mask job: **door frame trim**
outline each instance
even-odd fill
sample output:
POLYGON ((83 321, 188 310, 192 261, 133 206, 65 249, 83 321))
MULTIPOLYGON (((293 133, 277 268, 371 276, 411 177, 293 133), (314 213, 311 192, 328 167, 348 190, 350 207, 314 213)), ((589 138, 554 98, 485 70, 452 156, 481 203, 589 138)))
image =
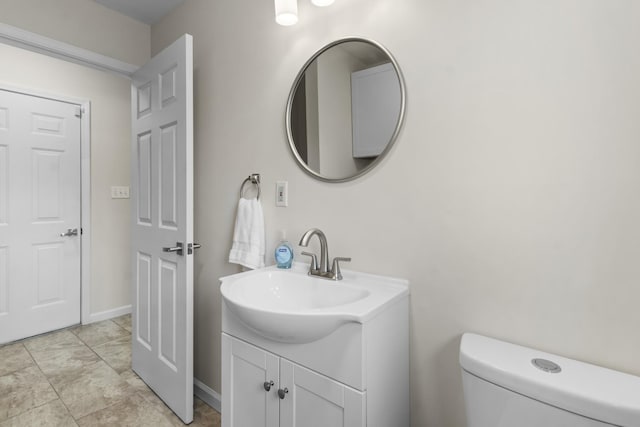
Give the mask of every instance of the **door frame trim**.
POLYGON ((0 43, 3 43, 64 60, 122 76, 130 79, 132 73, 136 71, 139 67, 108 56, 104 55, 82 48, 48 37, 6 24, 0 22, 0 43))
POLYGON ((90 285, 91 273, 91 172, 91 127, 91 102, 86 99, 65 96, 13 85, 0 81, 0 89, 11 92, 62 102, 79 106, 82 110, 80 122, 80 158, 81 208, 80 225, 82 232, 80 236, 81 247, 80 258, 80 320, 81 324, 91 323, 90 285))

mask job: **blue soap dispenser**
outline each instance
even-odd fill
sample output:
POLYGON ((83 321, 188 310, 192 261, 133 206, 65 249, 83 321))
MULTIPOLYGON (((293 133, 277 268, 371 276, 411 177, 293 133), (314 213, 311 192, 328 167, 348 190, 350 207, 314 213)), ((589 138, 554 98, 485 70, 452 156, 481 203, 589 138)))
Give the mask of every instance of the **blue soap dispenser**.
POLYGON ((283 229, 281 232, 281 239, 275 251, 275 259, 277 268, 286 269, 290 269, 292 265, 294 255, 292 247, 286 239, 286 233, 283 229))

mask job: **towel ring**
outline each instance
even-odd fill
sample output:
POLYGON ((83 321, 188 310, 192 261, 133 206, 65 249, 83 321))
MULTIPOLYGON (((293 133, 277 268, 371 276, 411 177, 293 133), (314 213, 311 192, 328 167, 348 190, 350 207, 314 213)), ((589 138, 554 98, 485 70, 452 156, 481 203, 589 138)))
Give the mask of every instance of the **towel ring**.
POLYGON ((257 189, 257 198, 259 201, 260 195, 260 174, 251 174, 244 180, 241 186, 240 193, 240 198, 244 197, 244 194, 245 184, 250 183, 256 185, 257 189))

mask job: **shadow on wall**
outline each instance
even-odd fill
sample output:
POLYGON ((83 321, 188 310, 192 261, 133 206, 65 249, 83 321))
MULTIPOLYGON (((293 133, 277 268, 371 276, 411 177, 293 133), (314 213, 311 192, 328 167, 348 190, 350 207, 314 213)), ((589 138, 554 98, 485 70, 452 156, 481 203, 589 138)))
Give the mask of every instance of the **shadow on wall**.
MULTIPOLYGON (((434 381, 440 385, 439 392, 436 398, 439 401, 438 406, 443 406, 452 405, 457 408, 464 408, 464 400, 463 395, 458 392, 462 389, 462 380, 459 362, 459 351, 462 334, 446 342, 446 343, 436 355, 437 377, 434 381), (450 375, 455 372, 454 376, 450 375)), ((466 416, 465 411, 459 411, 456 416, 455 425, 467 425, 466 416)))

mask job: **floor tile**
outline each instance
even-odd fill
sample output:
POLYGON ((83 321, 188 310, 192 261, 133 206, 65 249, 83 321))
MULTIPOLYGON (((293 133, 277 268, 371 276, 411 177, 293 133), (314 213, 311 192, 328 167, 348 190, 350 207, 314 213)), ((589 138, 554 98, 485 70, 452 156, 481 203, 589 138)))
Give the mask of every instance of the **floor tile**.
POLYGON ((170 420, 173 413, 155 393, 132 371, 129 370, 122 373, 121 376, 137 394, 143 398, 160 413, 167 416, 170 420))
POLYGON ((80 346, 71 347, 49 350, 44 350, 32 351, 31 354, 42 371, 49 380, 54 386, 66 382, 74 380, 85 373, 87 368, 90 368, 98 362, 100 362, 99 356, 93 351, 85 345, 80 342, 80 346))
POLYGON ((130 335, 125 337, 121 338, 98 345, 93 347, 93 350, 110 366, 119 374, 127 370, 131 370, 131 339, 130 335))
POLYGON ((43 404, 56 399, 57 395, 45 377, 35 365, 0 377, 0 422, 16 416, 43 404))
POLYGON ((129 332, 110 320, 109 320, 82 326, 77 326, 70 329, 81 340, 90 347, 92 347, 117 339, 126 337, 130 335, 129 332))
POLYGON ((131 314, 128 314, 112 319, 112 321, 120 326, 129 332, 133 331, 132 330, 132 325, 131 314))
POLYGON ((207 404, 198 398, 194 398, 195 407, 194 408, 194 422, 189 426, 196 427, 202 426, 217 427, 221 427, 221 418, 219 413, 207 404))
POLYGON ((77 378, 73 380, 53 385, 61 399, 76 420, 91 413, 105 408, 121 401, 129 397, 133 392, 129 385, 111 368, 103 361, 101 361, 89 367, 83 368, 84 372, 77 378))
POLYGON ((140 378, 135 372, 129 369, 120 373, 120 377, 125 381, 133 388, 137 391, 145 390, 146 389, 150 391, 148 387, 140 378))
MULTIPOLYGON (((221 427, 221 419, 219 414, 205 403, 199 399, 194 397, 194 407, 193 422, 188 427, 221 427)), ((166 415, 174 427, 184 427, 185 424, 172 412, 171 411, 166 415)))
POLYGON ((20 415, 0 423, 0 427, 77 427, 77 425, 66 408, 60 400, 57 399, 48 403, 28 411, 20 415))
POLYGON ((83 344, 76 336, 67 329, 45 334, 24 340, 24 346, 31 352, 35 351, 56 350, 82 346, 83 344))
POLYGON ((128 382, 133 386, 137 385, 136 381, 139 381, 146 387, 142 381, 135 372, 131 369, 129 369, 129 370, 121 372, 120 376, 123 380, 128 382), (134 382, 129 382, 132 381, 134 382))
MULTIPOLYGON (((118 426, 185 426, 182 422, 146 384, 131 369, 131 352, 130 315, 90 325, 74 327, 41 335, 10 344, 0 346, 0 427, 41 426, 118 426)), ((194 419, 191 427, 220 427, 220 414, 198 399, 194 397, 194 419)))
POLYGON ((0 376, 2 376, 21 369, 34 365, 34 362, 22 343, 17 343, 15 344, 11 344, 0 347, 0 376))
MULTIPOLYGON (((122 372, 121 377, 126 381, 136 390, 137 394, 141 396, 157 410, 168 418, 173 426, 180 427, 185 425, 164 403, 153 391, 149 389, 146 385, 132 370, 122 372)), ((220 414, 197 397, 194 397, 194 417, 193 422, 189 427, 201 427, 205 426, 212 427, 220 427, 221 423, 220 414)))
POLYGON ((159 412, 141 396, 134 394, 126 400, 120 402, 79 419, 78 422, 79 426, 114 426, 165 427, 172 427, 171 423, 164 415, 159 412))

